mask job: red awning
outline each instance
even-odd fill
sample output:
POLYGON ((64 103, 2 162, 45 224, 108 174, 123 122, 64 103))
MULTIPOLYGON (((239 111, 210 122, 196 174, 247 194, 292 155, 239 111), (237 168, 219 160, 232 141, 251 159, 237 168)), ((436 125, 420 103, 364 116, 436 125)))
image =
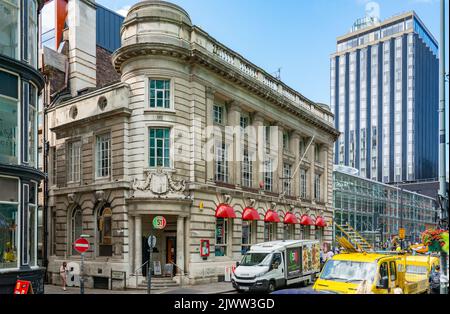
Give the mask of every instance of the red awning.
POLYGON ((233 208, 230 206, 226 204, 221 204, 217 206, 215 216, 217 218, 236 218, 236 215, 233 208))
POLYGON ((264 222, 268 222, 279 223, 280 221, 280 219, 278 215, 275 211, 269 209, 266 214, 264 220, 264 222))
POLYGON ((284 218, 284 223, 287 224, 298 224, 298 221, 294 214, 290 212, 286 213, 286 214, 284 218))
POLYGON ((300 220, 300 224, 302 225, 309 226, 314 225, 314 223, 311 217, 307 215, 302 215, 300 220))
POLYGON ((250 207, 246 207, 248 208, 245 208, 242 215, 242 219, 245 220, 260 220, 260 217, 256 209, 250 207))
POLYGON ((325 226, 326 228, 327 224, 324 219, 323 217, 319 216, 316 219, 316 221, 315 226, 324 228, 325 226))

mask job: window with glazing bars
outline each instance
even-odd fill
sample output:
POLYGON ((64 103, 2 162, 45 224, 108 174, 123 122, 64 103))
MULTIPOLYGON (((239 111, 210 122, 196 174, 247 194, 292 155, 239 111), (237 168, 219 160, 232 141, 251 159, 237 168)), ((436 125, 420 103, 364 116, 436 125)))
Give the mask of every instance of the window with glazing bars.
POLYGON ((272 191, 273 183, 273 177, 272 160, 269 159, 264 161, 264 189, 267 191, 272 191))
POLYGON ((245 187, 252 187, 253 181, 253 175, 252 177, 253 167, 252 160, 248 150, 244 150, 242 165, 242 185, 245 187))
POLYGON ((292 165, 288 164, 284 164, 283 167, 283 190, 286 195, 291 195, 291 183, 292 169, 292 165))
POLYGON ((321 176, 318 174, 315 175, 314 186, 315 186, 314 193, 315 200, 319 200, 320 202, 320 180, 321 176))
POLYGON ((99 178, 110 177, 111 159, 111 141, 110 134, 105 134, 96 136, 96 177, 99 178))
POLYGON ((170 168, 170 128, 151 128, 149 131, 149 167, 161 167, 170 168))
POLYGON ((227 146, 225 143, 217 142, 215 147, 216 153, 216 161, 215 159, 216 168, 215 166, 216 181, 220 182, 224 182, 227 183, 228 181, 228 165, 227 146))
POLYGON ((223 115, 224 117, 223 111, 223 107, 219 105, 214 105, 213 111, 214 115, 214 122, 217 124, 223 124, 223 115))
POLYGON ((306 170, 304 169, 300 169, 300 198, 305 199, 307 196, 306 190, 307 192, 306 185, 306 170))
POLYGON ((151 78, 150 83, 150 108, 162 108, 166 109, 170 108, 170 80, 152 80, 151 78))
POLYGON ((68 182, 79 182, 80 180, 81 157, 81 141, 76 141, 68 144, 68 182))

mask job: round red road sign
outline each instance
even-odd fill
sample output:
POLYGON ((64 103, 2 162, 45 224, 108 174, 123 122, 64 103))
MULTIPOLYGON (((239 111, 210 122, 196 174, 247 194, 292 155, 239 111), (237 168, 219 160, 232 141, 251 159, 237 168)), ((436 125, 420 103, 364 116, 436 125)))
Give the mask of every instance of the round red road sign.
POLYGON ((80 238, 76 240, 74 244, 74 249, 80 253, 82 253, 86 252, 89 248, 89 242, 84 238, 80 238))

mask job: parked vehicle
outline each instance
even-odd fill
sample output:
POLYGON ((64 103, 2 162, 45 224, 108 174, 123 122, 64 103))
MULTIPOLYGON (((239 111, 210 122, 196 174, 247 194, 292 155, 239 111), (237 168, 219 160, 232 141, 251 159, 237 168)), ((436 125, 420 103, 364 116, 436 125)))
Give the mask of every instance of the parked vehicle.
POLYGON ((410 283, 418 283, 418 289, 421 293, 425 293, 429 291, 429 283, 428 278, 430 277, 431 271, 435 269, 436 266, 440 264, 439 258, 430 256, 421 255, 417 255, 413 256, 409 255, 406 258, 406 269, 405 280, 410 283))
POLYGON ((407 257, 404 255, 400 255, 373 253, 355 253, 345 253, 336 255, 326 263, 322 271, 314 285, 313 289, 320 291, 332 291, 340 293, 354 294, 359 293, 388 294, 400 293, 405 294, 415 294, 427 292, 422 288, 428 285, 428 278, 417 278, 413 283, 406 279, 407 257))
POLYGON ((302 282, 306 284, 313 281, 320 270, 320 246, 319 241, 313 240, 290 240, 288 241, 275 241, 253 245, 247 253, 242 258, 231 277, 232 281, 233 287, 240 292, 247 291, 261 291, 272 292, 278 289, 289 285, 302 282))

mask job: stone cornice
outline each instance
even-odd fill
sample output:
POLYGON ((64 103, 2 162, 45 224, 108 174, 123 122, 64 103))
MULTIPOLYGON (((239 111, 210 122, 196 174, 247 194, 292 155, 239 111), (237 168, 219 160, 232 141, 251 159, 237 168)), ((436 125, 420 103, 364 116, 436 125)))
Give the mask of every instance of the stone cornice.
POLYGON ((67 123, 58 126, 50 129, 53 132, 57 134, 63 132, 68 129, 73 129, 81 127, 93 122, 97 122, 99 120, 105 119, 113 117, 118 117, 123 116, 127 117, 131 116, 131 110, 127 108, 120 108, 113 110, 99 114, 94 116, 90 116, 86 118, 67 123))

